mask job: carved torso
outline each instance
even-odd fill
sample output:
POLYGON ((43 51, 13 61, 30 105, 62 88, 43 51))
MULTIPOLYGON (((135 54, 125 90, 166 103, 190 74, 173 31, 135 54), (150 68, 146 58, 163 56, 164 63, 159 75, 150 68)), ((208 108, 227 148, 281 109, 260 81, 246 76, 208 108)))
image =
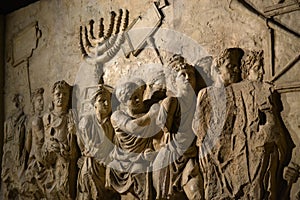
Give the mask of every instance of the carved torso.
POLYGON ((49 141, 58 140, 56 141, 64 145, 67 145, 67 138, 68 132, 67 128, 68 118, 68 114, 57 115, 52 112, 50 113, 45 115, 43 119, 45 127, 45 140, 51 140, 49 141))
POLYGON ((114 146, 113 144, 114 130, 111 124, 110 119, 109 117, 105 119, 104 119, 101 124, 97 119, 95 115, 85 116, 79 123, 80 134, 81 134, 79 137, 83 147, 82 151, 82 155, 88 157, 95 157, 98 162, 105 163, 109 160, 109 154, 112 150, 114 146))
POLYGON ((30 159, 35 159, 40 162, 44 161, 43 160, 41 153, 43 144, 44 144, 44 130, 43 121, 41 116, 35 116, 31 119, 30 126, 31 126, 30 129, 32 137, 31 147, 30 156, 29 154, 30 159))

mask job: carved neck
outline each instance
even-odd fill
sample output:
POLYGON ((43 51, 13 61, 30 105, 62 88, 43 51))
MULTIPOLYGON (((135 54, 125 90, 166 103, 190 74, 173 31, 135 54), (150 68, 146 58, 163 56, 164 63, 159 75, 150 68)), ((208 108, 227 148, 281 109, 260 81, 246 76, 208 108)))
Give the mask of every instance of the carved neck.
POLYGON ((102 123, 105 119, 109 117, 109 114, 100 113, 96 113, 96 117, 99 123, 102 123))
POLYGON ((218 77, 214 85, 215 87, 219 87, 219 88, 228 86, 230 84, 224 83, 224 82, 221 77, 218 77))
POLYGON ((15 112, 14 116, 15 120, 17 120, 24 114, 23 109, 19 109, 15 112))
POLYGON ((60 115, 67 113, 67 108, 61 107, 54 107, 54 108, 53 112, 57 115, 59 116, 60 115))

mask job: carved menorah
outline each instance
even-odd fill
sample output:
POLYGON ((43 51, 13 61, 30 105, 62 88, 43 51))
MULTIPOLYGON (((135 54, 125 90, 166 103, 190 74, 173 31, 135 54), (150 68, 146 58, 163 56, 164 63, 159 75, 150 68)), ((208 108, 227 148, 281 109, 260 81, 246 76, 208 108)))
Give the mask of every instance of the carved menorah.
POLYGON ((118 15, 113 11, 110 14, 110 24, 105 34, 104 27, 104 20, 102 17, 99 21, 99 30, 96 38, 94 32, 95 20, 90 20, 88 26, 80 26, 80 49, 84 60, 91 64, 95 65, 97 71, 105 63, 112 59, 116 55, 120 49, 125 40, 124 33, 128 27, 129 19, 129 14, 128 10, 123 11, 121 8, 118 15))

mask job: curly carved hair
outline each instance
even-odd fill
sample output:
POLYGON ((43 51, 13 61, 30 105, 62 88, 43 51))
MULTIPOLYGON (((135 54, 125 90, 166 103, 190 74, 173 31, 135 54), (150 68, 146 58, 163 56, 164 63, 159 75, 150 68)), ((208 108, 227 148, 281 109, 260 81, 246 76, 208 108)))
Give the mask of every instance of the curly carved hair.
POLYGON ((31 113, 34 114, 35 110, 35 104, 34 106, 35 102, 34 104, 36 98, 39 96, 43 96, 44 92, 44 88, 39 88, 35 89, 33 93, 31 95, 31 113))
POLYGON ((116 97, 120 103, 125 103, 130 99, 132 95, 138 88, 143 87, 144 89, 145 83, 142 79, 135 79, 132 81, 123 83, 117 86, 115 91, 116 97))
POLYGON ((229 60, 230 62, 231 63, 237 66, 240 66, 241 64, 241 60, 244 54, 244 51, 240 48, 227 48, 221 52, 214 61, 215 67, 217 72, 219 73, 219 69, 225 62, 225 61, 229 60))
MULTIPOLYGON (((69 93, 69 96, 68 109, 71 108, 72 103, 72 99, 71 97, 72 93, 72 89, 73 87, 66 82, 67 81, 62 80, 60 81, 55 82, 52 88, 52 94, 54 94, 56 89, 65 90, 69 93)), ((52 101, 49 106, 49 109, 50 111, 53 110, 54 106, 52 101)))
POLYGON ((256 51, 252 50, 254 51, 250 51, 245 58, 242 63, 241 70, 242 68, 242 78, 245 79, 246 79, 249 74, 250 69, 254 66, 255 63, 258 63, 260 67, 264 65, 263 50, 256 51))
POLYGON ((44 94, 44 88, 38 88, 32 93, 31 98, 31 102, 33 103, 36 97, 41 96, 44 94))
POLYGON ((92 96, 91 101, 92 104, 94 104, 98 96, 101 96, 105 98, 111 98, 112 94, 107 87, 102 84, 101 84, 92 96))
POLYGON ((178 54, 173 55, 169 60, 168 65, 168 67, 172 70, 173 70, 177 72, 183 69, 190 69, 195 70, 193 66, 187 63, 186 59, 180 55, 178 54))
POLYGON ((70 92, 71 92, 72 86, 69 85, 66 81, 63 80, 55 82, 52 88, 52 93, 54 93, 56 89, 64 89, 70 92))

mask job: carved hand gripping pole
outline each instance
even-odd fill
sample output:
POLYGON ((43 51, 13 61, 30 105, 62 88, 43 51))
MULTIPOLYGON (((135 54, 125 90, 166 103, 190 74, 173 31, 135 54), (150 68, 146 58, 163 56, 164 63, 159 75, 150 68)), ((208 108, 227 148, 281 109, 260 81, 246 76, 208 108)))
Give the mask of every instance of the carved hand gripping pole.
POLYGON ((98 68, 111 59, 115 56, 120 49, 125 40, 124 33, 128 26, 129 18, 129 14, 128 10, 123 11, 124 10, 120 9, 118 17, 115 12, 111 11, 110 25, 105 35, 104 30, 103 18, 100 19, 98 37, 96 38, 94 34, 94 24, 95 24, 94 20, 90 20, 89 27, 85 26, 84 27, 80 26, 80 49, 84 59, 89 63, 94 65, 98 68))

